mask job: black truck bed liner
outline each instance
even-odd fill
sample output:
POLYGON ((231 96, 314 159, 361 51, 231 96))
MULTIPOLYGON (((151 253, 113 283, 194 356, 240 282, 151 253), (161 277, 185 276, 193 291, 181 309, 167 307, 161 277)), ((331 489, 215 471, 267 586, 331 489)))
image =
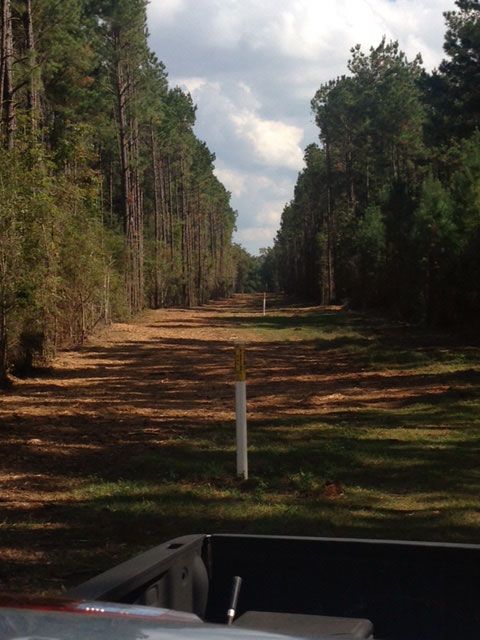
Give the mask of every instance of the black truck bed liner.
POLYGON ((244 579, 237 614, 248 612, 285 613, 370 620, 373 624, 376 638, 387 640, 465 640, 480 638, 480 546, 369 540, 228 535, 196 535, 172 540, 73 589, 69 595, 82 598, 144 604, 193 612, 209 622, 225 622, 232 580, 237 574, 244 579))

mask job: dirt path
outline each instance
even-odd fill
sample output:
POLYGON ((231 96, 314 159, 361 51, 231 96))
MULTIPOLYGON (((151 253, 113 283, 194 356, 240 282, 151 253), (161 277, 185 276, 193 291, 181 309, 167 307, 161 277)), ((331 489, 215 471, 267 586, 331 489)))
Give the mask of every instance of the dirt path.
MULTIPOLYGON (((232 344, 239 336, 231 322, 222 322, 222 313, 239 317, 250 310, 243 307, 245 300, 238 297, 235 307, 219 304, 200 310, 167 310, 147 312, 134 323, 114 325, 90 339, 81 350, 61 353, 49 373, 35 379, 19 380, 12 391, 2 397, 0 403, 0 419, 4 429, 2 464, 11 468, 16 459, 20 470, 25 470, 25 460, 28 456, 33 470, 41 470, 43 455, 63 457, 68 468, 75 467, 76 454, 81 454, 81 464, 84 471, 85 457, 99 452, 103 457, 110 446, 115 457, 119 454, 118 445, 156 443, 178 425, 230 418, 232 402, 231 392, 232 344)), ((242 337, 256 340, 255 334, 242 331, 242 337)), ((49 472, 44 479, 53 486, 52 476, 49 472)), ((21 488, 11 487, 12 497, 21 488)))
POLYGON ((238 296, 232 301, 212 304, 202 309, 150 311, 131 324, 116 324, 91 339, 81 350, 61 353, 48 375, 18 382, 11 391, 0 396, 0 590, 55 592, 80 582, 140 550, 177 535, 208 530, 425 539, 476 539, 480 516, 477 507, 480 479, 478 469, 480 349, 461 349, 433 336, 418 336, 395 325, 306 307, 272 308, 262 323, 261 296, 238 296), (236 483, 232 469, 234 454, 233 344, 238 338, 250 342, 247 355, 252 474, 259 481, 247 490, 236 483), (322 483, 328 478, 339 478, 348 489, 342 502, 323 500, 322 483), (406 513, 411 521, 404 527, 406 513))
POLYGON ((73 490, 101 470, 112 468, 117 476, 129 466, 130 459, 159 447, 173 438, 203 424, 215 425, 232 419, 232 343, 240 337, 253 341, 259 339, 255 333, 244 329, 239 333, 232 320, 258 312, 262 300, 239 295, 234 301, 212 304, 203 309, 149 311, 131 324, 116 324, 90 339, 81 350, 61 353, 49 373, 38 378, 18 381, 12 391, 0 397, 0 422, 2 433, 0 449, 1 525, 0 553, 4 562, 0 570, 0 587, 30 585, 28 574, 19 578, 18 573, 45 563, 57 562, 63 544, 67 548, 82 542, 75 539, 76 534, 62 524, 57 512, 71 502, 73 490))

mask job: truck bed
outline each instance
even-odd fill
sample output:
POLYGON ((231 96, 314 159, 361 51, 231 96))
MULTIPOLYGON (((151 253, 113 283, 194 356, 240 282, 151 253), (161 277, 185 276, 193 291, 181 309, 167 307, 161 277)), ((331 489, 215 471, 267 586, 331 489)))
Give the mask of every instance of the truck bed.
MULTIPOLYGON (((480 546, 370 540, 202 534, 184 537, 169 541, 69 591, 71 597, 163 607, 195 613, 207 622, 225 623, 233 577, 241 575, 243 582, 237 613, 240 621, 245 612, 289 614, 372 621, 375 637, 384 640, 465 640, 480 638, 480 546)), ((266 621, 269 617, 261 614, 257 619, 266 621)), ((280 620, 272 614, 271 620, 280 620)))

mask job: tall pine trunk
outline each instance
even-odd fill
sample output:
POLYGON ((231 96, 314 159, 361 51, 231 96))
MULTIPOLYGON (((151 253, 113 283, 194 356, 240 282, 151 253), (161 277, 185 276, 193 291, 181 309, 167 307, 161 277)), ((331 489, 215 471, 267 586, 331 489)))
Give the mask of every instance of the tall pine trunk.
POLYGON ((0 93, 2 113, 2 125, 5 143, 6 148, 10 150, 14 148, 15 135, 16 129, 16 119, 14 99, 13 72, 13 58, 14 54, 13 41, 13 30, 12 23, 11 4, 10 0, 2 0, 1 49, 1 75, 0 79, 1 89, 0 93))
MULTIPOLYGON (((0 45, 0 123, 4 146, 11 151, 14 147, 15 137, 15 117, 13 81, 13 37, 11 7, 10 0, 2 0, 1 30, 0 45)), ((6 257, 2 255, 2 260, 0 264, 0 280, 1 284, 0 293, 0 384, 5 384, 8 379, 8 317, 9 311, 7 297, 7 278, 9 277, 6 257)))
MULTIPOLYGON (((5 286, 4 283, 0 289, 0 387, 8 380, 8 339, 7 318, 8 314, 6 294, 5 286)), ((3 267, 0 276, 3 281, 6 276, 3 267)))
POLYGON ((29 112, 32 137, 35 137, 39 125, 40 115, 40 106, 38 81, 37 60, 34 25, 33 21, 32 0, 25 0, 26 4, 24 16, 24 27, 26 39, 27 52, 29 61, 29 68, 30 78, 28 94, 28 108, 29 112))
POLYGON ((161 209, 163 201, 161 190, 162 181, 160 173, 156 142, 155 132, 153 122, 151 125, 151 143, 152 165, 153 180, 154 202, 154 303, 153 307, 159 309, 162 305, 161 257, 161 243, 162 239, 161 226, 161 209))
POLYGON ((326 248, 327 252, 326 261, 326 272, 324 282, 325 289, 323 297, 323 304, 332 304, 335 300, 335 277, 334 254, 334 236, 335 232, 334 215, 333 186, 332 164, 331 157, 330 146, 328 142, 326 146, 327 178, 328 182, 327 191, 327 212, 326 229, 327 237, 326 248))
POLYGON ((118 58, 116 66, 116 82, 122 180, 122 203, 126 244, 127 263, 126 268, 126 285, 129 308, 131 313, 137 313, 143 306, 143 216, 142 211, 143 207, 138 165, 139 161, 139 155, 138 124, 135 116, 130 114, 136 97, 131 75, 121 58, 122 41, 117 35, 115 42, 118 58))

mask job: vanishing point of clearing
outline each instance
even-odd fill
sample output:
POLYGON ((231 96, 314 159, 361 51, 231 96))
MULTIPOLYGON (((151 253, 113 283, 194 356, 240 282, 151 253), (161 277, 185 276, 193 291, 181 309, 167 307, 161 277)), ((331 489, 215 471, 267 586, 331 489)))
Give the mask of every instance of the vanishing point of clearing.
POLYGON ((3 495, 1 532, 2 582, 8 589, 52 591, 77 583, 127 557, 183 532, 238 532, 476 541, 480 524, 479 417, 480 350, 432 333, 411 330, 408 326, 365 317, 338 308, 300 307, 270 296, 267 317, 261 317, 262 296, 251 295, 209 305, 201 309, 148 311, 130 324, 115 324, 89 340, 80 351, 62 353, 43 377, 19 381, 0 404, 0 417, 4 431, 1 450, 3 495), (250 459, 251 479, 245 483, 235 479, 233 371, 233 341, 247 340, 250 459))
MULTIPOLYGON (((304 161, 290 200, 278 214, 279 226, 273 245, 254 256, 235 242, 234 229, 248 226, 246 210, 237 215, 232 195, 216 174, 237 175, 196 133, 197 106, 189 93, 170 83, 165 63, 149 47, 146 0, 2 0, 0 20, 0 481, 0 590, 58 593, 141 551, 182 534, 219 532, 477 542, 480 529, 479 401, 480 359, 480 1, 455 0, 455 10, 445 13, 444 57, 435 70, 425 68, 421 55, 406 56, 399 42, 385 38, 366 49, 345 43, 345 73, 329 80, 322 74, 328 60, 320 60, 311 109, 319 134, 304 148, 304 161), (234 342, 247 342, 250 480, 238 480, 235 467, 234 342), (262 311, 263 291, 269 292, 266 317, 262 311)), ((241 146, 251 161, 267 157, 269 144, 288 161, 289 147, 281 132, 297 129, 278 95, 278 130, 261 101, 244 119, 256 125, 244 132, 241 146), (258 135, 262 121, 269 135, 258 135)), ((303 58, 293 51, 299 73, 285 64, 284 95, 299 91, 303 58)), ((242 165, 246 191, 260 190, 259 165, 242 165)), ((273 75, 262 63, 262 45, 249 52, 257 74, 273 75)), ((252 207, 260 233, 271 212, 259 202, 252 207)), ((196 50, 179 31, 178 51, 196 50)), ((228 80, 248 84, 248 68, 228 80)), ((208 45, 216 66, 228 59, 208 45)), ((218 135, 233 139, 218 120, 218 135)))

